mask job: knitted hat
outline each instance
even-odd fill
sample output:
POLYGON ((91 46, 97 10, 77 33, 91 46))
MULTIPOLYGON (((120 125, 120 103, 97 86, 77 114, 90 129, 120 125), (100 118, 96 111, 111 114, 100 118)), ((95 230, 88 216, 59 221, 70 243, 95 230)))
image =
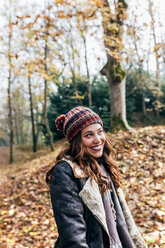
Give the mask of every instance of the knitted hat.
POLYGON ((66 115, 62 115, 58 117, 57 118, 55 122, 56 127, 59 131, 63 132, 64 136, 66 136, 69 142, 71 142, 80 131, 89 125, 96 123, 98 123, 103 126, 103 123, 101 119, 98 114, 95 113, 95 112, 88 108, 80 106, 78 106, 69 111, 66 115))

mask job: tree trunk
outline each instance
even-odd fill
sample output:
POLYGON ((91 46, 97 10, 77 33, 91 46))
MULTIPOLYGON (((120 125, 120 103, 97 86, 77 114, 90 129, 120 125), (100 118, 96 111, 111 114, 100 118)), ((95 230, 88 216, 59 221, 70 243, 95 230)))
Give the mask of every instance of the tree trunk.
POLYGON ((151 17, 151 24, 153 36, 154 45, 155 49, 154 50, 155 54, 156 66, 156 76, 157 92, 157 100, 155 102, 156 109, 156 113, 157 117, 159 117, 160 111, 160 104, 161 106, 160 102, 161 90, 160 73, 160 70, 159 55, 158 51, 157 46, 159 43, 157 42, 156 35, 155 25, 154 14, 152 7, 152 2, 153 1, 149 0, 149 13, 151 17))
POLYGON ((9 69, 8 74, 9 72, 8 81, 8 101, 9 117, 9 133, 10 147, 9 158, 9 162, 10 164, 13 163, 14 160, 13 155, 13 147, 14 141, 13 124, 13 116, 12 111, 11 94, 11 83, 12 85, 11 78, 11 72, 12 68, 11 59, 11 46, 12 30, 12 24, 11 17, 11 13, 10 11, 9 20, 9 31, 8 48, 8 61, 9 69))
POLYGON ((9 158, 9 162, 10 164, 13 163, 14 160, 13 155, 13 148, 14 140, 13 125, 12 107, 11 100, 11 67, 9 70, 8 86, 8 100, 9 116, 9 128, 10 132, 9 133, 10 147, 9 158))
POLYGON ((160 113, 160 103, 161 89, 160 74, 160 70, 159 66, 160 68, 159 63, 158 55, 156 52, 156 75, 157 89, 157 101, 156 108, 157 106, 156 113, 157 117, 159 117, 160 113))
MULTIPOLYGON (((47 117, 47 88, 48 90, 47 85, 47 81, 48 80, 44 79, 44 113, 43 111, 44 122, 46 129, 49 139, 49 144, 52 151, 54 151, 53 142, 53 136, 51 131, 49 125, 47 117)), ((48 49, 47 44, 47 40, 45 36, 45 40, 44 55, 45 64, 44 68, 45 66, 45 71, 46 75, 48 75, 47 60, 48 49)))
POLYGON ((107 62, 101 71, 101 74, 106 76, 108 80, 110 90, 111 102, 111 107, 110 105, 111 113, 111 130, 123 128, 129 128, 126 117, 126 109, 125 88, 125 79, 126 77, 125 72, 122 68, 120 60, 120 53, 123 29, 122 27, 125 16, 124 14, 127 7, 127 5, 124 0, 118 0, 115 7, 115 12, 116 10, 115 17, 111 13, 111 11, 108 0, 103 0, 101 8, 102 19, 102 23, 104 31, 104 44, 106 49, 107 57, 107 62))
POLYGON ((140 56, 137 44, 137 41, 135 37, 134 38, 134 43, 137 56, 138 60, 139 72, 140 77, 139 80, 140 78, 139 82, 141 86, 140 89, 141 87, 142 99, 142 110, 144 115, 146 115, 146 111, 145 98, 145 87, 143 78, 142 71, 143 65, 141 61, 142 61, 141 57, 140 56))
MULTIPOLYGON (((111 115, 110 119, 111 121, 111 130, 114 131, 114 130, 122 128, 127 129, 129 128, 126 117, 126 102, 125 98, 126 98, 125 86, 126 78, 125 74, 123 74, 123 79, 118 82, 113 79, 115 78, 112 78, 112 74, 110 73, 111 67, 112 66, 106 66, 101 70, 101 74, 106 76, 108 80, 110 91, 110 97, 111 101, 110 105, 111 115)), ((112 56, 109 60, 113 60, 112 56)))
POLYGON ((15 128, 15 132, 16 142, 17 145, 20 144, 19 139, 18 124, 17 121, 17 116, 18 118, 17 112, 16 115, 14 119, 15 128))
POLYGON ((85 62, 87 75, 88 85, 88 104, 90 108, 92 107, 92 103, 91 88, 90 79, 89 70, 87 56, 87 51, 86 40, 82 31, 82 36, 84 45, 85 55, 85 62))
POLYGON ((36 142, 38 145, 38 140, 40 132, 41 131, 39 123, 43 123, 43 115, 41 115, 41 120, 39 120, 39 114, 38 107, 36 104, 36 113, 37 111, 36 116, 36 123, 37 121, 36 126, 37 130, 36 137, 36 142))
POLYGON ((144 115, 146 115, 146 110, 145 97, 145 93, 143 89, 142 91, 142 110, 144 115))
POLYGON ((44 113, 43 118, 44 116, 44 122, 46 129, 49 139, 49 144, 52 151, 54 151, 53 142, 53 136, 51 131, 49 125, 47 117, 47 80, 44 80, 44 113))
MULTIPOLYGON (((53 135, 50 129, 47 117, 47 100, 48 82, 45 76, 44 81, 44 97, 43 114, 43 118, 47 134, 48 134, 50 149, 51 147, 51 151, 54 151, 53 142, 53 135)), ((49 33, 49 29, 50 21, 48 17, 47 21, 45 18, 45 29, 44 46, 44 67, 45 75, 48 76, 47 57, 48 59, 48 47, 47 45, 49 33)), ((49 0, 48 2, 48 6, 46 6, 46 0, 45 2, 45 6, 46 10, 48 8, 49 10, 49 0)))
POLYGON ((142 70, 142 65, 140 65, 139 68, 140 79, 140 83, 142 84, 141 92, 142 94, 142 110, 144 115, 146 115, 146 111, 145 96, 145 85, 144 84, 145 80, 143 79, 142 70))
POLYGON ((125 87, 126 77, 123 71, 122 80, 120 76, 120 80, 118 81, 113 78, 112 79, 111 73, 107 72, 104 72, 105 68, 104 67, 101 71, 101 74, 106 76, 108 80, 110 91, 110 96, 111 102, 110 106, 111 112, 111 118, 110 116, 111 122, 111 130, 123 128, 127 129, 130 128, 127 121, 126 114, 126 98, 125 87))
MULTIPOLYGON (((128 124, 126 118, 126 109, 125 92, 125 87, 126 77, 124 77, 122 81, 119 83, 114 84, 113 82, 110 86, 111 92, 110 98, 111 96, 111 122, 113 122, 114 118, 119 116, 123 123, 123 127, 128 128, 128 124)), ((120 125, 120 122, 119 123, 120 125)))
POLYGON ((37 150, 37 144, 36 140, 37 142, 36 138, 35 129, 34 119, 33 106, 32 92, 31 87, 31 82, 30 75, 28 75, 28 79, 29 93, 30 109, 31 117, 32 131, 33 147, 33 152, 36 152, 37 150))

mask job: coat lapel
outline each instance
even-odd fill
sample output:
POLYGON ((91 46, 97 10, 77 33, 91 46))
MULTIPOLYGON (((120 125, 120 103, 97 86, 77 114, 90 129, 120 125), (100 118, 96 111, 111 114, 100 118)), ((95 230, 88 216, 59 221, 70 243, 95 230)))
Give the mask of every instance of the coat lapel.
POLYGON ((101 195, 99 189, 98 185, 94 179, 93 179, 91 183, 91 178, 88 178, 83 188, 80 192, 79 194, 85 205, 88 207, 95 217, 100 223, 107 233, 109 237, 109 233, 106 221, 105 211, 104 208, 101 195))
POLYGON ((65 161, 72 167, 74 175, 77 178, 88 178, 82 189, 79 194, 80 197, 84 203, 89 209, 102 226, 104 228, 108 235, 109 237, 109 233, 106 221, 106 217, 102 199, 98 185, 94 178, 92 181, 91 179, 77 164, 72 162, 71 160, 63 159, 65 161))

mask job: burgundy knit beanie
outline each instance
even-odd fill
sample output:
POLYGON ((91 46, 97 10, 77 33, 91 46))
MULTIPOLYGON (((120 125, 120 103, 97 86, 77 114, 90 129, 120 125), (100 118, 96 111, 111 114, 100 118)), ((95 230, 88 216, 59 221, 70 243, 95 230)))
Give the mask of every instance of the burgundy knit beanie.
POLYGON ((69 111, 67 114, 59 116, 55 121, 56 129, 64 133, 64 137, 65 135, 70 143, 80 131, 89 125, 96 123, 98 123, 103 126, 103 123, 101 119, 98 114, 95 113, 95 112, 88 108, 80 106, 78 106, 69 111))

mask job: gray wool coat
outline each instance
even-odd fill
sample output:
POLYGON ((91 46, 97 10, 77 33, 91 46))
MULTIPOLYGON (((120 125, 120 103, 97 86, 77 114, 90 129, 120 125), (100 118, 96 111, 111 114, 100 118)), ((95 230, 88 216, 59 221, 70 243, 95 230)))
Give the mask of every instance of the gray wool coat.
MULTIPOLYGON (((106 221, 106 216, 100 191, 98 185, 95 180, 92 181, 78 165, 69 160, 65 159, 55 166, 53 173, 51 177, 50 186, 51 199, 55 218, 58 228, 59 236, 55 245, 56 248, 109 248, 109 233, 106 221)), ((129 233, 137 248, 148 248, 138 229, 134 221, 125 199, 124 194, 120 187, 117 191, 119 200, 125 220, 129 233)))

